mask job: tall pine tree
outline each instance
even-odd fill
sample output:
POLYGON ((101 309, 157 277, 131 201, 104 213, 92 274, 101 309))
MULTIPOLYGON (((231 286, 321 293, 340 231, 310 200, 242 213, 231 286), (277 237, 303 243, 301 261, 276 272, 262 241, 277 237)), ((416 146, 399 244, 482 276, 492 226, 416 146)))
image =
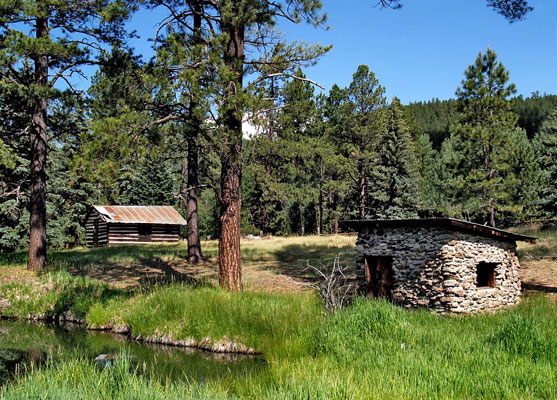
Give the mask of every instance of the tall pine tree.
POLYGON ((540 198, 548 212, 549 216, 553 218, 557 217, 557 109, 543 124, 540 130, 534 140, 534 145, 536 152, 538 164, 541 170, 542 175, 540 191, 540 198))
POLYGON ((64 81, 69 85, 71 91, 76 92, 71 85, 71 75, 79 72, 79 66, 92 63, 94 54, 98 52, 103 42, 115 42, 123 37, 122 23, 128 12, 125 2, 108 0, 92 1, 48 0, 40 1, 28 0, 3 2, 0 5, 0 38, 3 50, 0 54, 0 75, 2 79, 2 85, 10 86, 28 99, 30 104, 28 131, 30 142, 30 194, 29 209, 30 219, 28 268, 39 270, 45 266, 47 241, 46 230, 46 204, 48 129, 48 102, 60 95, 59 85, 64 81), (28 74, 29 68, 33 68, 33 75, 28 74))
POLYGON ((387 109, 385 114, 384 130, 380 133, 376 144, 377 160, 373 169, 370 187, 371 213, 375 218, 407 218, 416 216, 418 193, 416 185, 417 177, 417 165, 411 136, 401 103, 395 96, 387 109))
MULTIPOLYGON (((510 74, 497 59, 496 53, 489 48, 486 53, 480 52, 474 64, 469 66, 465 72, 465 78, 462 82, 462 86, 457 89, 458 103, 460 114, 459 122, 453 126, 451 139, 452 152, 460 155, 457 174, 462 178, 457 189, 462 200, 464 210, 480 221, 486 221, 492 226, 496 226, 496 212, 502 213, 518 205, 511 194, 516 183, 512 171, 512 165, 517 162, 511 160, 512 153, 504 151, 510 141, 521 140, 514 134, 518 116, 512 113, 509 98, 515 91, 515 84, 508 84, 510 74)), ((528 151, 520 153, 526 155, 528 151)))

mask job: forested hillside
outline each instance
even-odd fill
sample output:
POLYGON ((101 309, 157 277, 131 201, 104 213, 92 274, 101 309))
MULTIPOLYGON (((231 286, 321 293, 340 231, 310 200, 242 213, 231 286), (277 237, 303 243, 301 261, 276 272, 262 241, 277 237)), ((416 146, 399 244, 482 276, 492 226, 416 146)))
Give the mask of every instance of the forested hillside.
MULTIPOLYGON (((452 99, 446 100, 433 99, 433 100, 422 102, 411 103, 405 107, 408 113, 409 119, 414 122, 413 129, 417 132, 427 134, 430 138, 434 147, 439 149, 443 140, 450 136, 450 128, 458 119, 458 112, 456 100, 452 99)), ((518 96, 511 99, 511 109, 518 117, 517 125, 526 131, 528 138, 532 139, 539 130, 542 124, 557 107, 557 95, 544 94, 542 95, 536 92, 529 97, 518 96)))

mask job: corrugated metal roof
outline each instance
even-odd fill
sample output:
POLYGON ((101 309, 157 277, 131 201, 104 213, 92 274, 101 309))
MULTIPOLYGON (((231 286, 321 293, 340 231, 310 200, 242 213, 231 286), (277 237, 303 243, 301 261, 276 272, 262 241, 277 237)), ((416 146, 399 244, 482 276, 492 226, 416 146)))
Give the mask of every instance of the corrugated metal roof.
POLYGON ((534 243, 537 238, 518 234, 489 226, 452 218, 427 218, 421 219, 418 218, 414 219, 398 219, 350 220, 339 221, 346 226, 356 230, 363 227, 378 227, 401 226, 440 226, 456 230, 462 230, 472 232, 485 236, 498 238, 504 240, 523 241, 534 243))
POLYGON ((106 223, 135 223, 158 224, 170 224, 187 225, 185 219, 171 206, 120 206, 94 205, 93 207, 101 216, 106 223))

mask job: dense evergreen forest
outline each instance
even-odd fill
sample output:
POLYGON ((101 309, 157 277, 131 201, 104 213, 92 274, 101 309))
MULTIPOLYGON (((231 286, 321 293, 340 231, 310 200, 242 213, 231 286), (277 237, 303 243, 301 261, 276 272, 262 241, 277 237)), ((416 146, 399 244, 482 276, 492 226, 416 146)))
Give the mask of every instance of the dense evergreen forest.
MULTIPOLYGON (((483 223, 489 221, 479 194, 466 198, 472 183, 465 183, 464 155, 479 152, 480 146, 474 143, 455 145, 456 133, 463 122, 465 110, 458 99, 426 101, 404 106, 395 98, 388 102, 384 95, 385 90, 368 66, 359 66, 348 88, 334 86, 327 95, 318 93, 301 71, 296 71, 299 78, 276 79, 262 89, 272 100, 264 112, 249 119, 256 129, 252 136, 244 135, 242 233, 283 235, 337 232, 339 218, 388 218, 449 215, 483 223)), ((150 109, 164 94, 154 81, 153 64, 144 65, 131 53, 115 48, 94 78, 87 95, 78 101, 57 100, 52 102, 50 114, 47 208, 49 245, 57 249, 84 243, 84 221, 90 204, 153 205, 171 204, 186 216, 188 151, 187 128, 182 121, 148 125, 158 118, 150 109)), ((497 179, 496 225, 507 226, 523 222, 529 218, 555 216, 544 211, 547 200, 555 203, 555 182, 557 127, 557 95, 534 94, 530 97, 509 97, 507 114, 514 116, 504 143, 513 148, 499 148, 513 153, 511 159, 496 161, 505 169, 497 179)), ((14 102, 20 102, 2 91, 2 152, 0 220, 0 248, 4 251, 23 249, 28 245, 29 194, 27 137, 15 134, 18 121, 12 111, 14 102)), ((199 227, 201 237, 218 237, 218 201, 214 191, 219 179, 219 159, 214 149, 213 122, 205 118, 199 137, 199 227)))
MULTIPOLYGON (((326 17, 318 1, 290 1, 285 9, 281 2, 219 1, 103 1, 93 3, 68 1, 3 3, 0 9, 2 50, 0 60, 0 252, 29 248, 29 269, 41 269, 46 260, 46 249, 84 244, 83 223, 91 204, 149 205, 172 204, 186 217, 190 262, 202 261, 199 237, 219 237, 220 285, 240 289, 239 232, 281 235, 337 232, 339 219, 452 216, 497 226, 515 225, 533 217, 555 216, 557 96, 535 94, 525 99, 518 96, 507 71, 491 49, 481 53, 465 73, 455 99, 403 105, 396 97, 388 99, 378 77, 365 65, 358 66, 348 87, 333 86, 327 93, 317 93, 318 84, 307 78, 302 70, 315 64, 330 47, 285 41, 274 26, 280 20, 326 27, 326 17), (137 7, 168 9, 169 13, 155 33, 155 56, 147 63, 125 44, 133 34, 126 31, 125 22, 137 7), (75 76, 84 76, 83 66, 95 64, 98 68, 85 94, 73 86, 75 76)), ((510 3, 487 1, 487 5, 513 23, 533 9, 524 1, 510 3)), ((399 0, 381 0, 379 7, 400 8, 399 0)))

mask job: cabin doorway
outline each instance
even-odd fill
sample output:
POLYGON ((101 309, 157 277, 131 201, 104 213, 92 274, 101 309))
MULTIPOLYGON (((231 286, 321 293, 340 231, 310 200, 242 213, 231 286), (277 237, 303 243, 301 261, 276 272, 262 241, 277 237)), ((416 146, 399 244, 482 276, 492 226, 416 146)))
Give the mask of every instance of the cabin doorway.
POLYGON ((366 296, 377 298, 383 298, 392 299, 392 291, 394 283, 394 276, 392 268, 392 257, 378 256, 371 256, 365 258, 366 296))
POLYGON ((99 241, 99 220, 97 219, 94 220, 93 239, 93 246, 95 247, 99 247, 98 243, 99 241))

